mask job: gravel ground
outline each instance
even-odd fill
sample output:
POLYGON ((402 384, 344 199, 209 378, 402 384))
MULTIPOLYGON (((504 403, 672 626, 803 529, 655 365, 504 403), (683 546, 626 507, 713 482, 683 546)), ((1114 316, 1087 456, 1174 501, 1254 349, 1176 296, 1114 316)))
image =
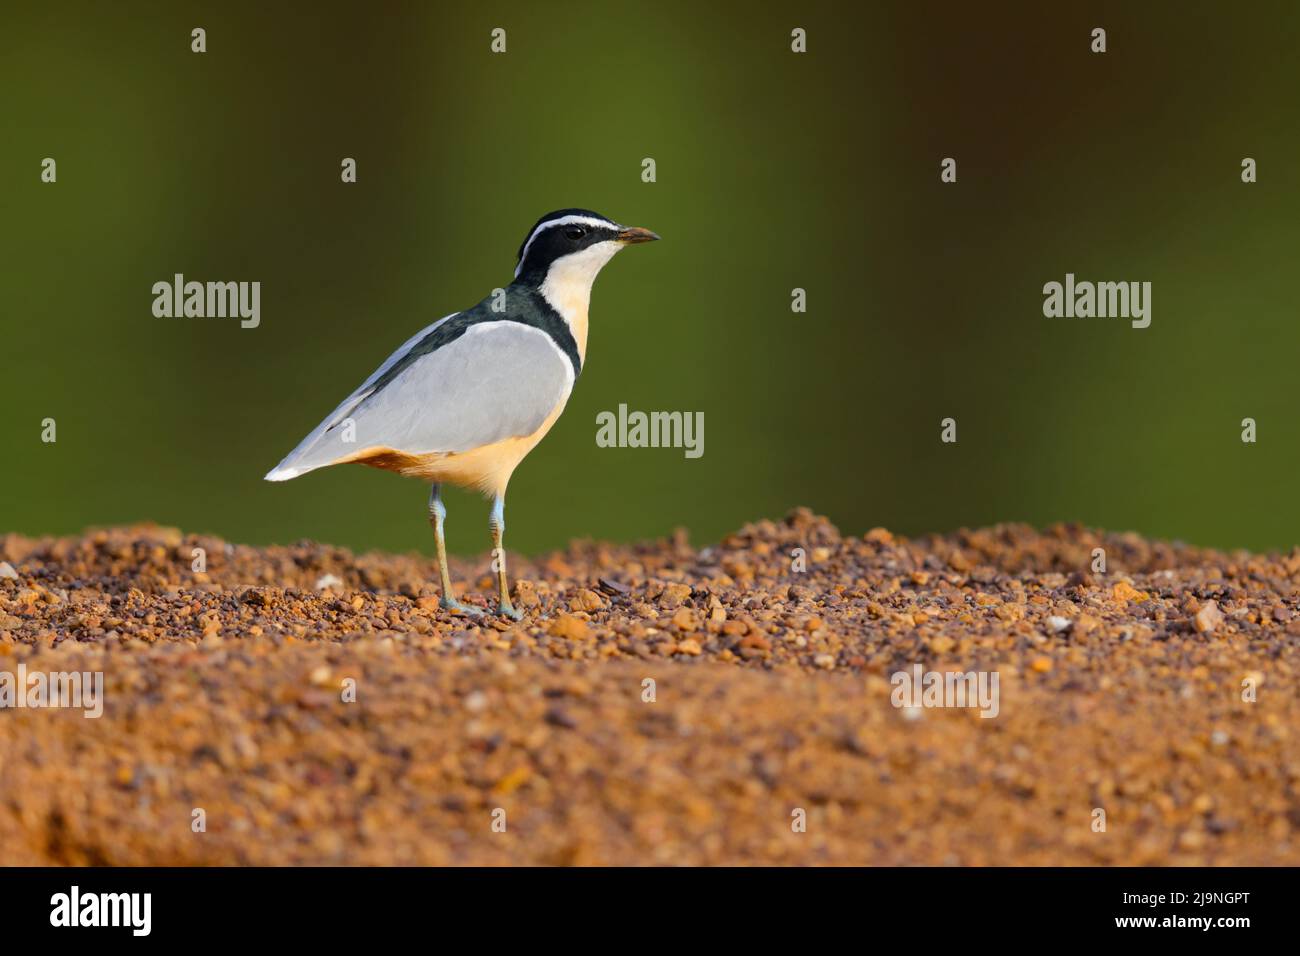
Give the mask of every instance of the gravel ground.
MULTIPOLYGON (((103 672, 104 715, 27 707, 0 710, 0 863, 20 864, 1300 864, 1300 706, 1298 692, 1300 549, 1288 555, 1227 554, 1062 525, 1042 532, 1014 525, 908 541, 880 529, 852 539, 801 509, 778 522, 760 521, 700 551, 681 532, 669 541, 627 547, 586 542, 536 560, 512 559, 523 623, 460 617, 438 609, 430 557, 362 554, 312 543, 260 549, 153 526, 108 529, 66 539, 0 538, 0 673, 103 672), (983 719, 974 708, 894 707, 890 676, 917 663, 928 671, 997 671, 998 716, 983 719), (1106 572, 1092 572, 1095 548, 1105 549, 1106 572), (194 548, 205 549, 206 572, 193 572, 194 548)), ((492 584, 483 560, 456 562, 452 574, 468 601, 487 606, 492 584)))

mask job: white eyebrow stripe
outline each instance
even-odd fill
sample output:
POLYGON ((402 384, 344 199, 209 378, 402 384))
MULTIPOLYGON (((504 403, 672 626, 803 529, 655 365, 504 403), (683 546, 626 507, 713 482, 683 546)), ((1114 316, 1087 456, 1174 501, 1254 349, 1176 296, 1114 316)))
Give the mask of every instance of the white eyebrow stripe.
POLYGON ((544 222, 537 226, 525 243, 515 271, 515 277, 517 278, 531 246, 537 235, 543 231, 552 227, 573 224, 581 224, 596 227, 618 228, 617 224, 607 220, 579 215, 570 215, 544 222))

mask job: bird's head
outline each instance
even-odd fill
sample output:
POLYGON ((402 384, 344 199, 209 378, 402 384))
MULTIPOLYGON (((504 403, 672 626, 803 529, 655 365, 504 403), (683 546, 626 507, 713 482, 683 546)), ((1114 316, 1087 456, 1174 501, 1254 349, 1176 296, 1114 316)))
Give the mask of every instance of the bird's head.
POLYGON ((515 275, 517 280, 541 287, 550 275, 552 282, 576 283, 586 282, 588 288, 601 268, 624 246, 656 240, 660 237, 646 228, 626 227, 590 210, 572 208, 554 211, 540 218, 525 238, 519 250, 515 275))

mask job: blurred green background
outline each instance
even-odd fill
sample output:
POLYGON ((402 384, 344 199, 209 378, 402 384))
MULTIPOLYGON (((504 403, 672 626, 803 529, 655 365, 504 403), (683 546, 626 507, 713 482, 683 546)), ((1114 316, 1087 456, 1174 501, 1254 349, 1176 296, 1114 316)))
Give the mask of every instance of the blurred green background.
MULTIPOLYGON (((332 4, 54 3, 5 6, 0 34, 0 354, 5 400, 0 425, 0 529, 43 534, 148 519, 258 544, 310 537, 355 547, 432 551, 421 485, 353 465, 276 485, 261 476, 414 330, 508 282, 522 234, 543 211, 578 204, 660 232, 666 241, 622 253, 595 284, 587 365, 563 418, 515 474, 508 503, 509 547, 531 553, 582 536, 621 540, 658 536, 682 524, 703 544, 748 521, 807 503, 853 534, 879 524, 907 534, 1003 521, 1075 521, 1218 546, 1288 547, 1300 540, 1292 488, 1300 461, 1296 228, 1300 225, 1300 4, 879 4, 523 3, 332 4), (1083 279, 1152 281, 1152 327, 1134 331, 1124 319, 1045 319, 1041 287, 1069 271, 1083 279), (189 279, 262 282, 261 327, 244 331, 234 319, 155 319, 151 286, 179 271, 189 279), (678 449, 598 449, 595 416, 622 403, 634 409, 704 411, 705 456, 688 461, 678 449), (940 184, 940 159, 958 159, 958 183, 940 184), (340 183, 341 158, 358 159, 358 184, 340 183), (941 418, 958 420, 958 444, 939 442, 941 418), (1108 29, 1108 53, 1089 52, 1092 27, 1108 29), (1258 184, 1239 181, 1244 156, 1259 161, 1258 184), (489 52, 492 28, 507 29, 508 53, 489 52), (807 29, 808 53, 790 52, 791 28, 807 29), (58 183, 40 183, 42 158, 57 159, 58 183), (791 314, 791 288, 807 289, 808 312, 791 314), (1257 419, 1259 443, 1242 444, 1240 421, 1257 419), (194 26, 206 28, 208 53, 189 51, 194 26), (57 444, 41 443, 43 418, 57 419, 57 444), (641 182, 642 158, 656 159, 658 182, 641 182)), ((453 492, 448 529, 453 551, 486 551, 486 503, 453 492)))

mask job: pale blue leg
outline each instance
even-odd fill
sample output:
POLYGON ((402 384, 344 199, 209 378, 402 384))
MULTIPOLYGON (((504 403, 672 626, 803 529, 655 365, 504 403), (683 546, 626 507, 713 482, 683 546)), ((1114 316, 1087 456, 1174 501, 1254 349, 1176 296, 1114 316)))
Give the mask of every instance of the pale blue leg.
POLYGON ((442 608, 472 615, 479 615, 483 613, 481 609, 462 604, 455 599, 448 571, 444 534, 444 525, 446 510, 440 496, 440 485, 436 483, 432 485, 428 506, 430 521, 435 534, 437 557, 441 581, 442 595, 440 602, 442 608))
POLYGON ((497 573, 499 592, 499 600, 498 611, 501 615, 517 621, 522 619, 522 613, 515 608, 510 600, 507 580, 505 552, 502 544, 505 527, 504 516, 504 495, 498 495, 494 500, 490 518, 490 524, 493 546, 493 565, 497 573))

